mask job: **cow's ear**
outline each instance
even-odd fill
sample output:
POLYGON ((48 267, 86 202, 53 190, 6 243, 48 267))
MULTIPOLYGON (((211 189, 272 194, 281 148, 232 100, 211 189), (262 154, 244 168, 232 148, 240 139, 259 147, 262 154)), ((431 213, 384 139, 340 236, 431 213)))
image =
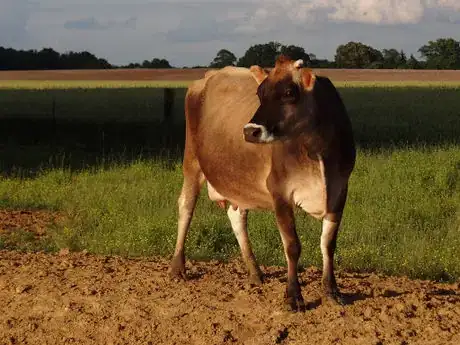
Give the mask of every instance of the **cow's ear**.
POLYGON ((257 82, 260 85, 268 75, 266 71, 264 69, 257 65, 254 65, 250 67, 250 70, 254 78, 257 82))
POLYGON ((303 68, 301 71, 301 76, 302 84, 305 90, 308 91, 312 91, 315 85, 316 79, 316 77, 312 70, 307 68, 303 68))

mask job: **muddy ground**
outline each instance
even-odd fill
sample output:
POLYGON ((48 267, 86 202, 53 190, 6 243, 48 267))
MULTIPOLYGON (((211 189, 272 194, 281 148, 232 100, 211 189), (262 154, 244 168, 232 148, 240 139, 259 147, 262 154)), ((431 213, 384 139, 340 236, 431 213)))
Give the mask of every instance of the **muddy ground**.
MULTIPOLYGON (((144 258, 130 259, 114 256, 96 256, 84 252, 73 253, 63 248, 59 253, 25 253, 4 250, 0 252, 0 344, 243 344, 460 344, 460 287, 458 283, 447 284, 378 275, 338 272, 338 284, 345 296, 346 306, 322 305, 319 296, 321 271, 312 267, 300 272, 303 296, 309 309, 303 313, 290 313, 283 307, 283 296, 286 284, 286 270, 282 267, 261 267, 266 275, 265 282, 260 288, 247 284, 245 267, 239 259, 229 263, 187 261, 189 280, 184 282, 172 282, 167 275, 168 261, 163 258, 144 258)), ((21 229, 43 237, 49 224, 59 221, 60 215, 53 212, 0 210, 0 230, 4 235, 21 229)))
MULTIPOLYGON (((69 70, 47 71, 0 71, 0 80, 155 80, 178 81, 195 80, 203 77, 205 73, 208 69, 203 68, 193 69, 121 69, 99 70, 69 70)), ((372 69, 370 70, 362 69, 313 69, 317 74, 329 77, 333 82, 338 81, 460 81, 460 71, 448 70, 379 70, 372 69)))

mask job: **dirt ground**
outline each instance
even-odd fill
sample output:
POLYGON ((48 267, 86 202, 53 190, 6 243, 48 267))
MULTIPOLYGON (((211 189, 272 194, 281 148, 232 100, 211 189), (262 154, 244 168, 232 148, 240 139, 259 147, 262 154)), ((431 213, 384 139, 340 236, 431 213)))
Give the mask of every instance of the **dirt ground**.
MULTIPOLYGON (((300 273, 303 294, 308 310, 304 313, 292 313, 285 310, 282 303, 285 286, 286 269, 281 267, 262 267, 267 279, 261 288, 247 284, 245 266, 238 260, 228 263, 187 261, 189 280, 185 282, 172 282, 167 275, 168 260, 160 258, 129 259, 115 256, 96 256, 84 252, 72 253, 65 249, 55 254, 0 251, 0 344, 242 344, 460 344, 460 287, 457 283, 447 284, 378 275, 338 272, 338 283, 348 303, 344 306, 321 305, 319 294, 321 271, 315 268, 308 268, 300 273)), ((23 228, 43 233, 46 224, 57 219, 55 214, 27 211, 12 212, 4 211, 0 215, 0 228, 23 228)))
POLYGON ((41 211, 15 210, 0 210, 0 234, 8 234, 16 230, 20 229, 34 234, 36 238, 46 235, 46 229, 50 224, 58 222, 62 217, 57 212, 41 211))
MULTIPOLYGON (((112 70, 70 70, 48 71, 0 71, 0 80, 156 80, 179 81, 195 80, 203 77, 205 73, 208 69, 114 69, 112 70)), ((317 74, 329 77, 333 82, 338 81, 460 81, 460 71, 444 70, 376 70, 354 69, 313 69, 317 74)))

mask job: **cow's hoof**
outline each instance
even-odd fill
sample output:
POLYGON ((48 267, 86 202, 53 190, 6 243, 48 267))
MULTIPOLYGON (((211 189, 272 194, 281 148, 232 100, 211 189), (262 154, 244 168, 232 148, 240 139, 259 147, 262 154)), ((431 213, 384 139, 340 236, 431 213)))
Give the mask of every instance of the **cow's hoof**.
POLYGON ((287 310, 291 312, 305 312, 306 308, 303 298, 300 294, 299 296, 293 297, 289 297, 285 298, 285 305, 287 310))
POLYGON ((168 272, 171 279, 176 280, 187 280, 186 272, 185 267, 185 260, 186 259, 181 256, 175 256, 172 260, 170 265, 169 272, 168 272))
POLYGON ((249 275, 249 283, 253 285, 259 286, 263 284, 263 274, 260 272, 252 274, 249 275))
POLYGON ((333 292, 325 292, 322 297, 322 304, 326 304, 339 306, 343 306, 346 304, 344 298, 341 293, 337 290, 333 292))
POLYGON ((288 310, 288 311, 297 312, 303 312, 307 309, 306 308, 301 292, 299 283, 296 280, 296 282, 289 284, 286 290, 285 297, 285 304, 288 310))

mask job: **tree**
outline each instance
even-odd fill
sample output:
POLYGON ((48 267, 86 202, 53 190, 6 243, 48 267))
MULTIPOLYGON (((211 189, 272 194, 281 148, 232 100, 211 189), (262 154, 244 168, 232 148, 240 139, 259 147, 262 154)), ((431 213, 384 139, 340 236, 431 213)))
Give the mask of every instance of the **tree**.
POLYGON ((231 52, 230 51, 225 49, 221 49, 217 54, 213 61, 211 62, 209 67, 214 68, 222 68, 226 66, 233 66, 236 64, 237 60, 236 56, 231 52))
POLYGON ((389 69, 402 68, 406 67, 406 63, 407 61, 405 53, 401 50, 400 52, 395 49, 383 49, 382 53, 383 57, 383 67, 389 69))
MULTIPOLYGON (((145 60, 143 62, 139 67, 144 68, 149 68, 156 69, 154 68, 160 69, 160 68, 164 69, 168 68, 172 68, 172 67, 166 59, 162 59, 154 58, 151 61, 145 60)), ((128 69, 130 65, 135 67, 135 66, 139 64, 132 64, 128 65, 128 69)))
POLYGON ((237 65, 243 67, 249 67, 253 65, 258 65, 262 67, 273 67, 275 63, 277 56, 280 55, 282 46, 281 44, 277 42, 272 41, 264 44, 257 44, 252 46, 245 52, 244 56, 239 59, 237 65))
POLYGON ((406 64, 408 69, 421 69, 422 67, 419 61, 411 54, 409 59, 408 60, 406 64))
POLYGON ((335 60, 337 67, 342 68, 369 68, 375 66, 381 66, 377 63, 383 61, 383 56, 381 52, 371 47, 360 42, 350 42, 344 45, 339 45, 336 51, 335 60))
POLYGON ((285 55, 292 59, 293 60, 297 60, 301 59, 303 60, 305 65, 309 65, 310 61, 310 55, 306 53, 304 48, 298 46, 292 45, 288 45, 290 46, 281 46, 281 54, 285 55))
POLYGON ((249 48, 245 53, 244 56, 239 59, 237 65, 243 67, 249 67, 253 65, 258 65, 262 67, 274 67, 276 60, 279 55, 285 55, 294 60, 302 59, 306 65, 310 63, 311 60, 309 54, 305 52, 305 49, 301 47, 293 45, 286 46, 276 41, 272 41, 267 43, 254 45, 249 48))
POLYGON ((436 69, 460 69, 460 43, 452 38, 440 38, 435 41, 429 41, 427 45, 422 46, 418 51, 420 52, 422 57, 426 59, 427 68, 436 69))

